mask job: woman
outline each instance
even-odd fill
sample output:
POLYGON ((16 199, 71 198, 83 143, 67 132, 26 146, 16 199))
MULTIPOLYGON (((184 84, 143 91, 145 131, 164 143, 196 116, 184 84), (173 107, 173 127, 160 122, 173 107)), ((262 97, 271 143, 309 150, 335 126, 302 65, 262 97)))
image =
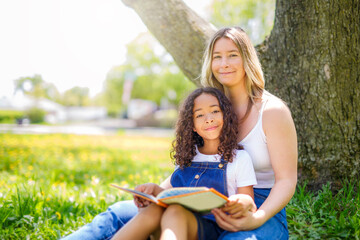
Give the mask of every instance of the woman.
MULTIPOLYGON (((249 237, 260 239, 287 239, 288 235, 285 210, 284 208, 290 200, 294 193, 297 181, 297 141, 295 127, 289 110, 283 101, 264 90, 264 80, 260 64, 254 48, 245 32, 239 27, 221 29, 211 38, 205 53, 201 81, 203 85, 215 87, 224 91, 230 99, 241 122, 239 142, 251 156, 255 170, 258 184, 254 188, 255 200, 258 210, 254 213, 249 211, 241 218, 231 218, 232 211, 228 208, 214 210, 213 212, 219 225, 228 232, 224 233, 220 239, 245 239, 249 237), (230 215, 224 214, 229 211, 230 215)), ((239 199, 239 203, 244 209, 252 205, 250 203, 246 203, 239 199)))
MULTIPOLYGON (((232 216, 237 216, 236 212, 248 209, 254 204, 248 199, 238 199, 238 205, 212 210, 219 226, 226 230, 219 238, 224 240, 237 239, 287 239, 288 235, 285 208, 295 191, 297 180, 297 141, 295 127, 289 110, 284 102, 264 90, 264 80, 260 64, 254 48, 245 32, 239 27, 221 29, 211 38, 204 55, 204 60, 201 81, 204 86, 211 86, 222 90, 232 102, 241 124, 239 142, 251 156, 255 170, 258 185, 254 186, 255 203, 258 208, 256 212, 247 211, 241 218, 232 216)), ((136 215, 137 209, 132 202, 124 201, 111 206, 107 211, 95 217, 93 221, 65 239, 108 239, 132 217, 136 215)), ((165 188, 169 188, 169 178, 160 185, 165 188)))

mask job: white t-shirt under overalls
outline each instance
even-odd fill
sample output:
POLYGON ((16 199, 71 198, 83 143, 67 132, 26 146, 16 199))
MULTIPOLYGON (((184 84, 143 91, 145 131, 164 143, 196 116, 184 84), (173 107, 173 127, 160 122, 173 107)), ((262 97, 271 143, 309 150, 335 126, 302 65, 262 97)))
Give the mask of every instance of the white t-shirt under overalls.
MULTIPOLYGON (((237 150, 232 162, 227 164, 227 173, 226 171, 228 192, 229 196, 233 195, 237 193, 237 188, 246 186, 255 185, 257 184, 256 178, 251 158, 247 152, 243 150, 237 150)), ((221 156, 217 154, 213 155, 206 155, 199 152, 197 148, 196 149, 197 155, 194 157, 193 162, 221 162, 221 156)))

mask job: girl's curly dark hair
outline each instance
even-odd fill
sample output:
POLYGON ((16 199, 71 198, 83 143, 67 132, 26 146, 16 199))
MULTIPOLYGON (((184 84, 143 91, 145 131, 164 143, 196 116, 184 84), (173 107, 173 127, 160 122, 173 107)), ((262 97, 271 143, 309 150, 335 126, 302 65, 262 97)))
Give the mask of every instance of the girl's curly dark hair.
POLYGON ((231 103, 227 97, 219 90, 211 87, 207 87, 203 88, 199 88, 192 92, 184 101, 180 109, 179 116, 176 125, 176 132, 175 130, 176 137, 172 144, 172 149, 170 155, 174 162, 182 168, 186 166, 190 166, 193 158, 196 154, 196 145, 201 148, 204 144, 202 137, 193 131, 194 127, 193 118, 193 111, 195 99, 202 94, 208 94, 217 98, 221 110, 223 114, 223 127, 220 136, 220 144, 218 148, 218 154, 222 156, 226 162, 232 162, 235 149, 243 149, 237 144, 239 131, 239 122, 231 103))

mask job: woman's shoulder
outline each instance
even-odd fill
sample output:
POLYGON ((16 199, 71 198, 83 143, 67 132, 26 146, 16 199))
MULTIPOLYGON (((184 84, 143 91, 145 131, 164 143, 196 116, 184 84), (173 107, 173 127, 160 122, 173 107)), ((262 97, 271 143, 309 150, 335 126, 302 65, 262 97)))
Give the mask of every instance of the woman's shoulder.
POLYGON ((286 103, 286 102, 270 93, 266 92, 263 96, 262 100, 266 103, 265 104, 263 112, 263 126, 265 131, 268 128, 284 127, 286 125, 293 125, 293 121, 290 110, 286 103))
POLYGON ((284 117, 288 118, 290 116, 291 118, 291 113, 289 108, 286 103, 283 100, 276 96, 268 92, 264 92, 262 99, 263 104, 265 104, 264 109, 264 117, 267 116, 271 118, 280 118, 284 117))

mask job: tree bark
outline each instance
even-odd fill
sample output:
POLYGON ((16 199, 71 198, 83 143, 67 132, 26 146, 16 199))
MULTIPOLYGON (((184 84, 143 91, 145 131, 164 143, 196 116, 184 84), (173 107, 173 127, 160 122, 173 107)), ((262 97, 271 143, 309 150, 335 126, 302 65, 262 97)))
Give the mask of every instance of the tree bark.
POLYGON ((277 0, 274 27, 268 40, 266 50, 262 52, 261 57, 268 89, 288 103, 293 115, 299 139, 299 170, 300 178, 318 186, 327 181, 339 181, 345 178, 358 178, 360 170, 360 84, 360 7, 359 0, 326 0, 321 1, 305 0, 299 1, 277 0))
MULTIPOLYGON (((269 37, 257 47, 265 75, 267 89, 287 102, 292 112, 297 130, 299 143, 299 176, 301 180, 307 180, 311 186, 317 187, 327 181, 338 183, 346 177, 355 179, 360 176, 360 61, 360 7, 359 0, 304 0, 300 1, 290 0, 277 0, 274 27, 269 37)), ((199 85, 197 77, 200 73, 202 54, 206 41, 215 31, 211 24, 204 21, 179 0, 121 0, 137 12, 149 29, 173 57, 186 76, 199 85)))

